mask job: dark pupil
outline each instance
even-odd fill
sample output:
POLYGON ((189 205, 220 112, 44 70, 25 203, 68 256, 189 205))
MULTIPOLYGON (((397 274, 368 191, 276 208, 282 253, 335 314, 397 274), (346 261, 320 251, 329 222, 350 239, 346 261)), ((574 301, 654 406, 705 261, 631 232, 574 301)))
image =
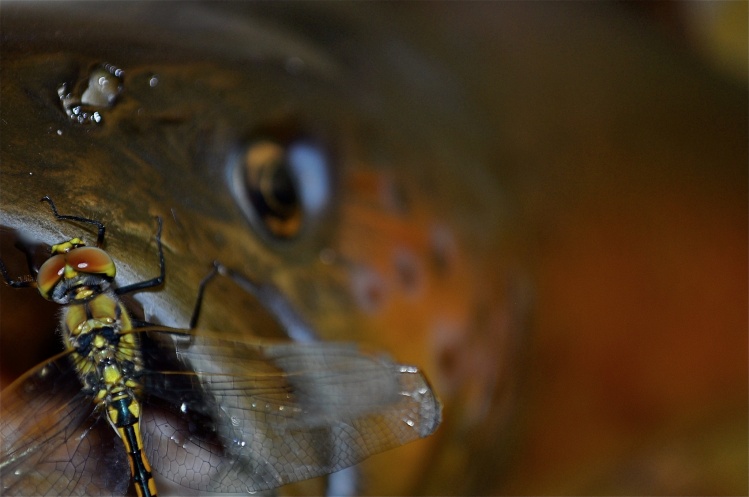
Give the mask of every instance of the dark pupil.
POLYGON ((259 169, 259 176, 257 184, 253 185, 251 190, 253 201, 261 217, 271 216, 281 220, 287 220, 298 214, 298 196, 286 160, 274 160, 262 165, 259 169))

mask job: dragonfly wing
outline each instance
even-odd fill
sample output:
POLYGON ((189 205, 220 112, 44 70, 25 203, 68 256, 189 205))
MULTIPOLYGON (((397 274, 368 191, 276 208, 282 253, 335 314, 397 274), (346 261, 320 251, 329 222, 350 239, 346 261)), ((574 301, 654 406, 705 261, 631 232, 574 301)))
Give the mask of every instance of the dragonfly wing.
POLYGON ((178 359, 192 372, 153 375, 145 382, 147 392, 157 395, 175 407, 175 413, 145 423, 146 451, 159 474, 187 487, 216 492, 253 492, 333 472, 357 463, 370 455, 431 434, 440 422, 440 405, 424 377, 416 368, 396 364, 385 356, 365 353, 354 345, 319 342, 308 344, 260 344, 195 336, 191 346, 177 350, 178 359))
POLYGON ((99 417, 92 414, 94 409, 91 399, 81 393, 81 386, 73 369, 64 355, 39 365, 27 373, 0 393, 0 495, 123 495, 127 490, 130 478, 124 446, 105 423, 97 422, 99 417))

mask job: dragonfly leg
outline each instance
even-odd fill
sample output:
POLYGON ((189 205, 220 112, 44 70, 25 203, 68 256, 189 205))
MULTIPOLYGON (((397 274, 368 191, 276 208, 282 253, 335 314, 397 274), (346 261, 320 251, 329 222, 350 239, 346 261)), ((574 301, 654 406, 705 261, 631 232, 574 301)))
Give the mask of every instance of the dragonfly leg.
MULTIPOLYGON (((0 272, 3 278, 8 285, 14 288, 19 288, 36 287, 36 280, 33 274, 26 275, 21 277, 18 279, 12 279, 9 274, 5 265, 0 258, 0 272)), ((29 264, 29 270, 33 273, 34 269, 30 257, 27 253, 27 261, 29 264)))
POLYGON ((121 287, 116 290, 117 295, 121 295, 141 290, 158 286, 164 283, 165 275, 165 261, 163 252, 163 248, 161 240, 162 226, 163 225, 161 216, 157 216, 156 218, 158 226, 156 236, 155 235, 158 249, 160 274, 155 278, 121 287))
POLYGON ((40 201, 47 202, 50 206, 56 219, 61 220, 67 220, 91 224, 97 226, 98 230, 96 246, 102 249, 105 233, 105 227, 102 222, 92 219, 77 216, 67 215, 60 215, 52 199, 48 196, 44 196, 40 201))
POLYGON ((212 269, 201 281, 198 288, 196 300, 189 326, 190 329, 194 329, 196 326, 199 318, 203 300, 205 289, 210 280, 211 280, 220 272, 223 267, 218 261, 214 261, 212 269))

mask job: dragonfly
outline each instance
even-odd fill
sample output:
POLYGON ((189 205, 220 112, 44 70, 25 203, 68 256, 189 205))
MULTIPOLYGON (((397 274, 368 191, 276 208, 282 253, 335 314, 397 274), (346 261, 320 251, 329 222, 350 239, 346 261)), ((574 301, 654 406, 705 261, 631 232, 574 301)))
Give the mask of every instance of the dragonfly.
POLYGON ((52 246, 50 258, 28 276, 13 280, 1 259, 0 270, 6 283, 15 288, 37 287, 41 296, 62 305, 59 330, 65 350, 29 370, 0 393, 0 494, 9 495, 124 495, 133 492, 140 497, 157 496, 154 473, 197 492, 254 493, 350 467, 371 455, 432 434, 441 422, 441 405, 422 372, 416 367, 398 364, 385 355, 352 343, 269 341, 196 328, 206 284, 224 267, 217 263, 199 285, 189 330, 155 326, 132 318, 120 296, 163 285, 166 275, 159 216, 156 237, 160 274, 153 279, 122 286, 115 285, 116 266, 104 249, 105 224, 93 219, 59 214, 51 198, 43 197, 57 220, 93 225, 98 229, 96 244, 88 247, 80 236, 52 246))

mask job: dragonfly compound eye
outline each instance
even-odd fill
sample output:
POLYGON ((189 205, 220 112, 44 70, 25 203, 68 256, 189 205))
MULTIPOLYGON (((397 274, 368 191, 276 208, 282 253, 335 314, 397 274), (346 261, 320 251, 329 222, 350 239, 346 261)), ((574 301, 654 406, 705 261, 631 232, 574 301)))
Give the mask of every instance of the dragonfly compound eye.
POLYGON ((66 254, 66 261, 76 272, 90 274, 100 275, 110 279, 114 278, 116 273, 115 264, 109 255, 104 251, 98 248, 92 247, 79 247, 66 254))
POLYGON ((37 286, 40 293, 46 300, 51 300, 51 293, 53 289, 63 277, 64 270, 66 263, 64 254, 59 254, 51 257, 41 266, 37 276, 37 286))

